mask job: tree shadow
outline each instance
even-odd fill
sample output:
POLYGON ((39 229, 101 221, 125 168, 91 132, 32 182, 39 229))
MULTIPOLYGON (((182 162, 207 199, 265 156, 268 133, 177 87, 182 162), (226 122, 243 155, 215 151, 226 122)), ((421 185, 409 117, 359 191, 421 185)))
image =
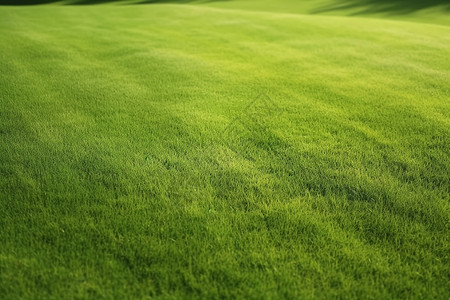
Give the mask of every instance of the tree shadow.
POLYGON ((439 6, 450 11, 450 0, 377 0, 344 0, 342 1, 335 1, 331 4, 326 5, 312 11, 315 14, 325 13, 342 10, 357 10, 351 15, 360 15, 377 13, 396 14, 408 14, 425 9, 439 6))
POLYGON ((0 5, 20 6, 25 5, 32 5, 47 4, 57 2, 61 2, 57 0, 0 0, 0 5))
POLYGON ((203 3, 223 1, 232 1, 230 0, 183 0, 0 0, 0 5, 19 6, 33 5, 37 5, 55 3, 60 3, 64 5, 94 5, 99 4, 110 3, 115 2, 125 4, 147 4, 170 3, 188 3, 192 2, 203 3))

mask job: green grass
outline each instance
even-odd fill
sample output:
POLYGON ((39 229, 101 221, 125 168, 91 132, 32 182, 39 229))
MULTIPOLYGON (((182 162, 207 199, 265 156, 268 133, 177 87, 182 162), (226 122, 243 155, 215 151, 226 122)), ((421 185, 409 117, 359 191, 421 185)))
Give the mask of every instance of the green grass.
POLYGON ((408 21, 441 24, 442 25, 450 25, 450 0, 274 0, 217 0, 207 4, 217 7, 225 8, 250 10, 299 14, 326 15, 368 17, 408 21))
POLYGON ((133 5, 0 7, 0 299, 144 298, 307 299, 445 299, 449 298, 450 136, 450 30, 447 26, 372 18, 294 14, 263 11, 264 3, 252 10, 239 0, 205 5, 133 5))

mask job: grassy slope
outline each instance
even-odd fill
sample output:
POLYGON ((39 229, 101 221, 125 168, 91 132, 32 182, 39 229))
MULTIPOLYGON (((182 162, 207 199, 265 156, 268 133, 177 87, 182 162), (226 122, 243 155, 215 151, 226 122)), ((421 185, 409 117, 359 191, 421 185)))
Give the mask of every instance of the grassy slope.
POLYGON ((449 27, 377 20, 244 12, 192 6, 158 6, 94 7, 0 7, 0 161, 0 298, 127 297, 159 296, 163 298, 190 296, 214 297, 281 298, 345 296, 351 298, 448 298, 449 258, 449 100, 449 27), (246 107, 262 91, 277 104, 258 102, 246 107))
POLYGON ((450 25, 450 2, 447 0, 430 0, 426 1, 420 0, 275 0, 234 0, 230 1, 219 1, 205 2, 210 6, 225 8, 250 10, 251 11, 261 11, 276 12, 300 14, 350 16, 368 17, 418 22, 431 23, 443 25, 450 25))

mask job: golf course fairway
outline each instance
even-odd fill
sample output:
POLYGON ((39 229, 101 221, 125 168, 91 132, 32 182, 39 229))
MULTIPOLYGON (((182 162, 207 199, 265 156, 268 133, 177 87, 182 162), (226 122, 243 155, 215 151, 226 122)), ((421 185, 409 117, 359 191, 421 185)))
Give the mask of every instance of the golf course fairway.
POLYGON ((406 12, 365 11, 351 6, 335 12, 313 6, 312 1, 148 1, 147 5, 131 1, 105 1, 99 5, 69 5, 71 1, 32 5, 0 5, 0 299, 450 299, 450 31, 448 1, 431 1, 437 5, 406 12))

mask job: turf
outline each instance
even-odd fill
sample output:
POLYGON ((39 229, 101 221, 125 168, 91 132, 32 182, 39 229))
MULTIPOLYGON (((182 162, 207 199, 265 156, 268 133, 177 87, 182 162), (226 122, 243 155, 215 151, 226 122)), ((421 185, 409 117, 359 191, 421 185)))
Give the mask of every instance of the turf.
POLYGON ((445 25, 450 25, 450 0, 274 0, 236 0, 230 1, 224 0, 220 1, 206 1, 208 5, 222 8, 239 9, 254 11, 262 11, 301 14, 343 16, 350 16, 388 19, 415 22, 431 23, 445 25))
POLYGON ((250 299, 449 299, 450 135, 450 27, 421 23, 372 18, 296 14, 259 8, 243 8, 240 1, 225 3, 189 4, 70 6, 57 4, 38 6, 2 6, 0 10, 0 298, 5 299, 124 299, 235 298, 250 299))

